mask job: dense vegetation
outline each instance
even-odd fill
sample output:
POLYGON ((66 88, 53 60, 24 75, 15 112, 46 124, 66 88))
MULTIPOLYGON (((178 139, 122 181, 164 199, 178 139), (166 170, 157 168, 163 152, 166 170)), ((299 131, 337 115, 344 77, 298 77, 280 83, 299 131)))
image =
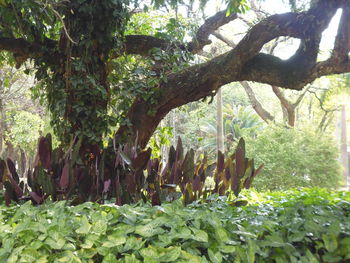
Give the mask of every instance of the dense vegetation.
POLYGON ((261 175, 255 180, 254 185, 258 190, 286 190, 295 187, 300 187, 304 186, 313 187, 322 187, 335 189, 343 184, 343 179, 340 175, 340 167, 338 159, 338 152, 334 140, 331 136, 324 133, 316 132, 309 128, 290 129, 283 127, 273 126, 269 126, 258 134, 257 138, 249 138, 247 142, 249 155, 254 157, 257 163, 264 163, 265 165, 261 175))
POLYGON ((350 194, 345 192, 331 192, 320 189, 305 189, 261 194, 254 192, 245 192, 250 204, 245 207, 235 207, 230 205, 230 199, 212 197, 206 202, 198 202, 186 207, 179 202, 154 207, 141 203, 119 207, 108 204, 101 205, 92 203, 86 203, 74 207, 66 206, 65 202, 49 203, 34 208, 30 202, 20 206, 0 207, 0 262, 214 262, 284 262, 348 262, 350 258, 350 194))
POLYGON ((224 0, 221 7, 208 0, 64 0, 0 0, 0 263, 10 262, 98 262, 155 262, 314 263, 350 262, 350 193, 340 191, 347 177, 350 185, 346 111, 349 106, 350 66, 350 2, 346 0, 224 0), (295 190, 305 186, 322 188, 295 190))
MULTIPOLYGON (((106 0, 98 4, 93 1, 49 1, 45 4, 38 1, 23 1, 5 0, 0 2, 0 32, 1 96, 0 100, 1 120, 1 149, 3 159, 10 158, 20 175, 47 178, 42 174, 50 174, 46 188, 31 186, 30 192, 35 192, 37 201, 63 176, 64 180, 77 185, 93 185, 83 191, 96 191, 92 200, 99 200, 106 187, 114 192, 110 197, 119 195, 113 182, 120 180, 115 171, 116 152, 127 142, 141 155, 149 143, 153 148, 153 157, 162 157, 162 163, 166 163, 169 138, 176 144, 177 137, 183 135, 185 148, 193 148, 195 157, 203 157, 208 151, 208 166, 217 159, 217 149, 230 157, 241 137, 251 141, 252 157, 267 165, 264 176, 266 182, 257 185, 258 189, 282 189, 302 185, 307 182, 314 186, 337 187, 341 185, 333 146, 324 139, 314 148, 316 141, 309 139, 301 140, 299 136, 313 136, 318 131, 333 133, 335 112, 340 105, 330 102, 329 90, 347 85, 349 78, 340 76, 344 84, 321 85, 314 79, 335 73, 347 73, 348 47, 344 44, 348 36, 343 32, 347 24, 348 2, 340 0, 307 2, 289 1, 288 14, 264 13, 262 1, 226 0, 224 9, 210 16, 206 14, 206 1, 155 1, 151 3, 136 1, 106 0), (202 100, 211 102, 221 87, 227 84, 235 91, 224 111, 225 118, 213 118, 208 107, 185 104, 202 100), (344 10, 331 55, 321 63, 316 54, 322 51, 321 38, 340 8, 344 10), (54 129, 50 152, 57 153, 55 163, 36 162, 34 153, 37 135, 45 135, 50 129, 54 129), (265 106, 253 84, 246 81, 253 81, 269 85, 276 99, 273 108, 279 103, 279 112, 265 106), (205 122, 196 122, 193 114, 179 126, 175 120, 185 116, 178 112, 171 117, 174 109, 179 111, 189 109, 206 115, 205 122), (247 37, 230 39, 220 30, 239 20, 244 23, 233 34, 247 34, 247 37), (282 132, 285 140, 279 140, 277 132, 268 134, 269 125, 281 122, 292 130, 282 132), (306 114, 309 122, 318 124, 310 134, 298 133, 298 126, 306 114), (300 46, 284 63, 278 55, 279 49, 300 46), (29 101, 29 92, 33 95, 35 103, 21 112, 9 109, 29 101), (263 147, 264 134, 274 137, 269 147, 263 147), (275 147, 284 142, 292 143, 284 147, 291 152, 276 151, 275 147), (283 92, 281 88, 299 90, 313 82, 300 93, 283 92), (238 96, 237 84, 245 89, 244 98, 238 96), (216 141, 226 141, 226 146, 219 149, 215 147, 216 141), (321 151, 327 152, 323 160, 315 161, 321 151), (253 18, 247 16, 250 21, 241 18, 249 11, 253 18), (30 83, 21 88, 26 75, 30 83), (164 124, 166 118, 172 119, 172 125, 164 124), (297 152, 300 145, 309 151, 297 152), (224 121, 222 130, 214 127, 224 121), (293 38, 302 40, 289 45, 293 38), (20 98, 13 95, 22 90, 20 98), (300 162, 306 156, 310 162, 300 162), (51 119, 51 128, 48 124, 48 114, 51 119), (25 124, 30 120, 32 128, 25 124), (307 102, 308 114, 304 113, 307 102), (37 106, 39 99, 43 107, 37 106), (281 158, 288 153, 288 158, 281 158)), ((5 186, 14 199, 14 179, 8 174, 2 177, 5 186)), ((59 191, 72 192, 67 183, 62 182, 56 187, 59 191)), ((138 181, 132 178, 129 183, 122 183, 121 188, 124 192, 131 181, 138 181)), ((134 173, 146 167, 133 167, 134 173)))

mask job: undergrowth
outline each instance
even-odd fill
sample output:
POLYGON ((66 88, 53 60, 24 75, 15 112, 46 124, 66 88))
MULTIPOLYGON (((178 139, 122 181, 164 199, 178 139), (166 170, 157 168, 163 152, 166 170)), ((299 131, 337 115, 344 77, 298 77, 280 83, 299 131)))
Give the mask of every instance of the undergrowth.
POLYGON ((251 203, 244 207, 234 207, 223 197, 212 197, 205 202, 198 201, 186 207, 179 201, 153 207, 149 204, 139 204, 119 206, 104 204, 86 203, 76 206, 67 206, 65 202, 48 203, 34 208, 30 202, 20 206, 0 207, 0 262, 149 262, 261 262, 350 262, 350 192, 331 192, 321 189, 292 190, 284 193, 258 193, 251 190, 243 193, 251 203))

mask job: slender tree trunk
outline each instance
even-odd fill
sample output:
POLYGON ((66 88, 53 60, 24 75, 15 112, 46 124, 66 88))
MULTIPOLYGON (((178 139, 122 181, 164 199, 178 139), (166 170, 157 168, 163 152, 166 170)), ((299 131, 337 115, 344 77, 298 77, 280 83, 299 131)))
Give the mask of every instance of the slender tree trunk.
POLYGON ((222 92, 220 88, 217 93, 217 109, 216 107, 217 115, 216 121, 217 131, 217 150, 222 152, 223 153, 225 152, 224 141, 224 137, 223 118, 223 113, 222 96, 222 92))
POLYGON ((288 119, 288 114, 287 110, 283 105, 281 102, 281 107, 282 113, 283 123, 287 123, 288 119))
POLYGON ((176 145, 177 141, 177 117, 176 110, 175 108, 172 112, 172 120, 173 136, 173 145, 176 145))
POLYGON ((274 86, 272 86, 272 89, 275 94, 280 101, 283 114, 283 118, 284 122, 288 124, 290 127, 294 127, 295 125, 295 110, 298 105, 301 101, 305 93, 303 93, 293 105, 284 95, 282 91, 278 87, 274 86))
POLYGON ((252 106, 255 111, 260 117, 263 120, 267 123, 268 123, 274 120, 274 117, 265 109, 263 107, 259 101, 257 99, 253 90, 249 84, 248 82, 244 81, 240 82, 240 83, 244 89, 252 106))
MULTIPOLYGON (((2 155, 4 149, 3 145, 4 141, 4 117, 5 113, 4 112, 2 99, 0 97, 0 155, 2 155)), ((0 84, 1 86, 1 82, 0 84)))
POLYGON ((328 119, 324 125, 323 126, 322 131, 325 132, 326 130, 330 125, 334 119, 335 115, 336 114, 331 114, 329 118, 328 116, 328 119))
POLYGON ((289 126, 294 127, 295 125, 295 108, 289 108, 291 109, 287 109, 288 123, 289 126))
POLYGON ((319 131, 323 131, 323 128, 327 120, 327 119, 329 112, 328 111, 324 112, 324 113, 320 122, 318 126, 319 131))
POLYGON ((19 166, 20 176, 25 176, 26 168, 26 163, 27 163, 25 151, 21 148, 19 149, 20 153, 20 159, 19 166))
POLYGON ((2 155, 3 150, 4 132, 4 118, 3 120, 4 110, 2 97, 4 89, 3 83, 4 81, 3 71, 0 68, 0 155, 2 155))
POLYGON ((340 158, 343 169, 343 174, 347 189, 348 188, 349 188, 349 162, 347 148, 347 130, 346 111, 346 107, 347 106, 343 105, 341 111, 340 130, 341 134, 340 135, 340 150, 341 154, 340 158))
POLYGON ((308 107, 308 116, 310 121, 312 118, 312 114, 313 116, 312 111, 313 102, 311 98, 310 97, 310 101, 308 107))

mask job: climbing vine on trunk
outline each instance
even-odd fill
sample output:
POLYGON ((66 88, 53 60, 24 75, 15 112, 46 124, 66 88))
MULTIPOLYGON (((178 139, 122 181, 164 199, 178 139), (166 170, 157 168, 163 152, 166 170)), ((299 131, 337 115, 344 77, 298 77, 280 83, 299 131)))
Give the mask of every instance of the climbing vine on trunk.
POLYGON ((121 0, 109 0, 105 1, 72 1, 67 5, 62 5, 58 11, 54 10, 65 25, 60 33, 58 48, 54 52, 50 51, 39 59, 36 60, 37 78, 41 80, 52 116, 52 123, 58 136, 66 145, 76 137, 82 137, 84 144, 101 145, 103 134, 108 133, 108 128, 114 119, 106 113, 110 95, 109 86, 107 79, 109 57, 110 51, 114 48, 122 46, 124 29, 129 17, 126 7, 127 1, 121 0), (64 14, 64 18, 60 14, 64 14))

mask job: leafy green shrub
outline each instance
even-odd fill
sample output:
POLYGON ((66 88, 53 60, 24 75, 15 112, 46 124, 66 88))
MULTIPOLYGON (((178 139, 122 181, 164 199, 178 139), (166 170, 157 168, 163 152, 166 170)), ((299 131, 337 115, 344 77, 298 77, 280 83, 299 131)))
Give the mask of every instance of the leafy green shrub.
POLYGON ((338 150, 334 141, 330 136, 312 131, 307 129, 287 128, 270 125, 259 134, 257 138, 246 138, 247 142, 247 151, 249 156, 254 157, 257 163, 264 163, 265 166, 259 178, 255 181, 254 186, 259 190, 282 190, 299 187, 324 187, 335 188, 340 186, 341 182, 341 177, 339 164, 337 160, 338 156, 338 150))
POLYGON ((350 262, 350 193, 340 192, 334 193, 319 189, 302 191, 289 191, 292 202, 283 202, 290 196, 279 193, 264 194, 259 203, 244 207, 233 207, 223 198, 210 197, 215 202, 197 203, 184 207, 180 201, 153 207, 142 203, 119 207, 112 205, 101 205, 89 202, 73 207, 67 206, 65 202, 47 203, 41 206, 33 207, 30 202, 20 206, 0 207, 0 262, 147 262, 198 262, 202 263, 239 262, 257 263, 320 262, 328 263, 335 262, 350 262), (307 204, 302 201, 307 199, 316 201, 307 204), (320 193, 322 197, 322 203, 316 198, 320 193))
POLYGON ((269 203, 275 206, 293 206, 297 205, 301 203, 305 205, 334 205, 341 201, 345 201, 350 202, 350 192, 340 191, 331 191, 327 189, 323 188, 303 188, 299 189, 290 189, 286 191, 258 192, 255 189, 243 190, 241 198, 249 200, 249 204, 265 204, 269 203))

